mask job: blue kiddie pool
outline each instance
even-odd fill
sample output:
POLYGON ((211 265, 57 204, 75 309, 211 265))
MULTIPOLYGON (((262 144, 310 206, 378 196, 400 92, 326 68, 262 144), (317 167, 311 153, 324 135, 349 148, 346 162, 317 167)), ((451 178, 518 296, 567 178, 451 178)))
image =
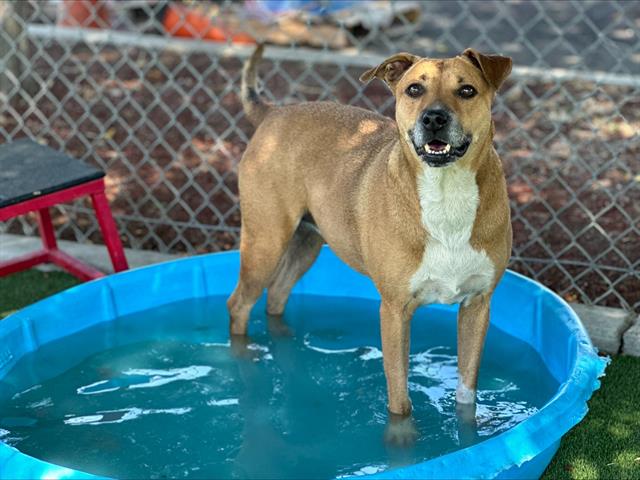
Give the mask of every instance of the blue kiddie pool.
POLYGON ((412 349, 409 382, 418 439, 412 447, 393 447, 382 441, 386 427, 386 391, 382 369, 378 319, 378 295, 371 281, 347 267, 325 246, 314 266, 296 286, 282 321, 266 318, 263 299, 253 311, 248 341, 243 345, 230 344, 224 302, 236 284, 239 267, 238 252, 198 256, 125 272, 80 285, 25 308, 0 322, 0 478, 95 478, 100 477, 207 478, 214 477, 339 478, 354 476, 390 478, 539 478, 553 457, 563 436, 586 415, 588 401, 605 369, 606 359, 599 357, 575 314, 562 299, 544 287, 511 271, 506 273, 493 298, 490 328, 479 379, 477 424, 465 424, 455 413, 456 358, 455 353, 456 307, 437 305, 420 308, 412 324, 412 349))

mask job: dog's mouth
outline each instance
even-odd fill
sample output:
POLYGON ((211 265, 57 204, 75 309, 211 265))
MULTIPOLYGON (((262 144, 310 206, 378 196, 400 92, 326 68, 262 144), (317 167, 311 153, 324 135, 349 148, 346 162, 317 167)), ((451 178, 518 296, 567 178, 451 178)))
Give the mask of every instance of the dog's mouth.
POLYGON ((434 139, 421 146, 414 143, 414 147, 419 157, 431 167, 442 167, 450 164, 454 162, 465 154, 471 142, 467 137, 460 145, 456 146, 450 144, 445 141, 438 139, 434 139))
POLYGON ((435 155, 439 156, 448 154, 451 149, 451 145, 447 143, 443 142, 439 140, 434 140, 423 146, 425 152, 429 155, 435 155))

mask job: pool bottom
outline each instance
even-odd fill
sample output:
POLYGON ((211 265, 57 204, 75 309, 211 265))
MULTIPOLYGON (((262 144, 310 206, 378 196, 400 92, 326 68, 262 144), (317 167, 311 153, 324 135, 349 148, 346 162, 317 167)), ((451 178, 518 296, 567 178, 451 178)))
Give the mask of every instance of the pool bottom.
POLYGON ((500 433, 537 411, 555 392, 557 385, 533 349, 495 329, 490 329, 479 384, 478 429, 469 429, 459 424, 455 412, 456 361, 455 352, 455 312, 436 307, 419 310, 413 322, 410 383, 418 440, 412 448, 389 448, 382 442, 386 426, 386 395, 379 343, 378 303, 372 300, 293 296, 282 323, 266 320, 260 304, 253 312, 249 345, 233 350, 227 342, 227 317, 223 297, 181 302, 106 323, 48 345, 24 358, 1 382, 0 423, 2 440, 33 456, 57 464, 112 477, 320 478, 369 473, 430 459, 500 433))

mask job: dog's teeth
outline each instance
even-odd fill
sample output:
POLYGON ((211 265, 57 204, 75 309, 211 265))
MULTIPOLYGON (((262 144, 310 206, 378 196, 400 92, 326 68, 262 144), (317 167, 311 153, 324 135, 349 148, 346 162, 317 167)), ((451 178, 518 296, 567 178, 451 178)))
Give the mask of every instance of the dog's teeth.
POLYGON ((428 144, 424 146, 425 151, 430 154, 435 155, 442 155, 446 154, 450 151, 451 147, 450 144, 446 144, 446 146, 441 150, 432 150, 429 146, 428 144))

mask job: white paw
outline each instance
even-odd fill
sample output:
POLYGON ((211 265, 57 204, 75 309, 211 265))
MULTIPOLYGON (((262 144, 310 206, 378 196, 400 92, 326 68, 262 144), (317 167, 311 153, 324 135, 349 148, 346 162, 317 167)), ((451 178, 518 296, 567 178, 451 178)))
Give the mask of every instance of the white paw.
POLYGON ((459 380, 456 392, 456 399, 457 403, 462 404, 471 404, 475 403, 476 399, 476 390, 468 388, 459 380))
POLYGON ((414 423, 413 417, 395 418, 391 413, 385 431, 384 438, 385 442, 389 445, 400 447, 407 447, 413 445, 416 441, 419 435, 414 423))

